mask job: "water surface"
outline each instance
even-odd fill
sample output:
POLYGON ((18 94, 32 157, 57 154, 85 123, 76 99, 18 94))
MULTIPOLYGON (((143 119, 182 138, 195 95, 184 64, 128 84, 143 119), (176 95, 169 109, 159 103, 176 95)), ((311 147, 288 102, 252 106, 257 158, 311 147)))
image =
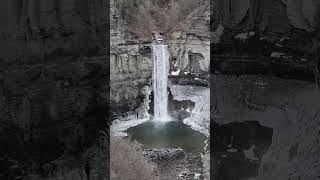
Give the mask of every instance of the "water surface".
POLYGON ((204 142, 207 138, 199 132, 194 130, 187 125, 179 121, 161 122, 157 122, 150 120, 139 125, 128 129, 127 132, 131 140, 135 140, 149 148, 181 148, 187 152, 198 152, 202 151, 204 146, 204 142))

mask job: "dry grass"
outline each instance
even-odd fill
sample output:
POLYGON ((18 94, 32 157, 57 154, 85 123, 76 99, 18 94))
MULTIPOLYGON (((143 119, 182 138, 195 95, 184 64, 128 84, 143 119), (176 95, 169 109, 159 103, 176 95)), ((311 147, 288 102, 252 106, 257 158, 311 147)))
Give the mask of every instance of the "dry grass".
POLYGON ((110 171, 112 180, 153 180, 160 179, 156 176, 157 172, 155 165, 147 161, 144 157, 138 144, 130 142, 121 138, 111 137, 110 154, 110 171))
POLYGON ((188 15, 203 4, 206 0, 117 0, 117 5, 121 12, 122 17, 128 22, 128 27, 131 32, 135 33, 138 37, 142 39, 146 38, 150 38, 152 31, 163 32, 168 32, 180 22, 186 19, 188 15))

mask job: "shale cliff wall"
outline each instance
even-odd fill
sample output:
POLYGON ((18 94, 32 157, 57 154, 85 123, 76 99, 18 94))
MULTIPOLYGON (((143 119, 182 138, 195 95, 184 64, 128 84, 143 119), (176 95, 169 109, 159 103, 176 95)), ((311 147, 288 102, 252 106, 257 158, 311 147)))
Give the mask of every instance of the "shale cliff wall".
MULTIPOLYGON (((151 86, 152 66, 151 52, 152 40, 151 34, 147 39, 132 29, 131 25, 121 12, 126 10, 119 8, 119 1, 111 1, 111 13, 110 20, 111 34, 110 69, 111 75, 110 79, 111 83, 111 100, 115 106, 111 110, 117 114, 135 110, 142 102, 144 95, 142 92, 144 86, 151 86)), ((157 30, 165 34, 170 56, 170 73, 177 72, 172 74, 179 77, 184 75, 184 72, 189 72, 192 74, 204 74, 208 75, 209 71, 209 55, 210 51, 209 44, 209 20, 210 22, 208 0, 193 11, 178 24, 166 32, 162 32, 164 30, 160 28, 157 30)), ((170 6, 173 4, 165 3, 161 6, 170 6)))
POLYGON ((318 46, 319 33, 319 4, 315 1, 303 1, 297 0, 283 1, 279 0, 271 1, 245 1, 241 2, 236 0, 228 1, 216 0, 214 6, 214 12, 212 12, 212 24, 211 28, 212 36, 212 53, 213 61, 212 70, 216 73, 239 74, 266 74, 266 73, 282 77, 309 80, 314 80, 313 72, 314 68, 313 63, 316 50, 318 46))
POLYGON ((52 1, 26 0, 6 0, 0 2, 0 23, 1 27, 0 34, 0 114, 0 164, 5 166, 0 168, 0 179, 14 179, 19 176, 35 180, 38 175, 48 176, 62 169, 79 168, 89 161, 87 156, 82 156, 89 148, 98 144, 99 134, 107 125, 106 116, 108 91, 107 82, 109 77, 108 73, 109 67, 105 57, 105 45, 107 21, 107 1, 76 0, 66 1, 56 0, 52 1), (36 177, 28 177, 32 173, 36 177))
POLYGON ((315 1, 289 0, 260 1, 256 0, 249 1, 228 0, 230 1, 216 0, 213 5, 215 10, 212 14, 211 39, 211 115, 213 131, 213 159, 212 157, 214 175, 215 179, 273 179, 277 180, 286 179, 316 179, 319 171, 318 161, 313 159, 319 159, 319 149, 317 143, 319 139, 319 129, 318 106, 315 102, 319 97, 319 92, 314 84, 317 56, 319 49, 319 4, 315 1), (264 132, 262 136, 259 132, 264 132))

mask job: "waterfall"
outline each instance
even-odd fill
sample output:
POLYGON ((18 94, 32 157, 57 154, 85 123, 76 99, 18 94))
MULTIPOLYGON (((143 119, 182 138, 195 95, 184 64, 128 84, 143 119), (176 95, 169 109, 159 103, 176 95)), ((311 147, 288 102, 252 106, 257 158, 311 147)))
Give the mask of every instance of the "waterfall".
POLYGON ((152 76, 153 78, 152 80, 154 96, 154 120, 157 121, 163 121, 161 122, 169 121, 168 110, 168 93, 167 89, 168 83, 169 56, 167 48, 167 45, 159 44, 155 44, 152 46, 153 62, 153 72, 152 76))

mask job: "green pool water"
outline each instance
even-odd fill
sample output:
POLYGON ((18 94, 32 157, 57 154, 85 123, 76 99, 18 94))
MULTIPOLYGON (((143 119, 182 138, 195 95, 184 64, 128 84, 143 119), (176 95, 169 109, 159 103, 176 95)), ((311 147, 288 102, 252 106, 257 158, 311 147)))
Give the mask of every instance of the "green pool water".
POLYGON ((135 140, 149 148, 176 148, 180 147, 187 152, 198 152, 202 151, 204 146, 204 142, 207 138, 199 132, 194 130, 187 125, 179 121, 173 121, 162 123, 164 122, 155 122, 151 120, 138 125, 127 130, 128 135, 131 140, 135 140))

